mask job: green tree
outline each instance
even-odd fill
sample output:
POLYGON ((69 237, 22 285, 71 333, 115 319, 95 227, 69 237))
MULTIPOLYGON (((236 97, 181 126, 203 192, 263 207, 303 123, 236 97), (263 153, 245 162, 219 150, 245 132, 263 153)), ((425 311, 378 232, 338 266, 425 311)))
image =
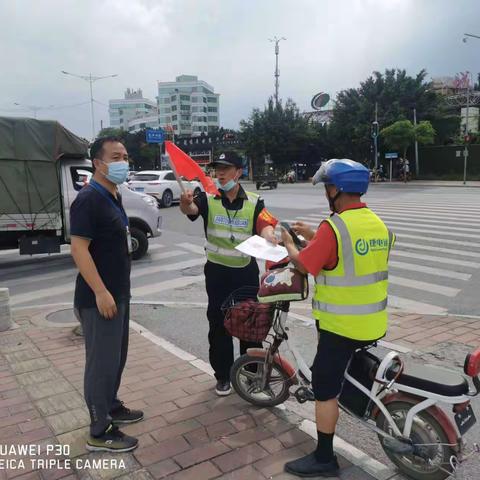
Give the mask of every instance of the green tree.
POLYGON ((284 104, 280 101, 277 105, 271 97, 263 111, 254 108, 248 120, 240 121, 240 138, 246 153, 252 160, 255 168, 263 167, 263 159, 265 155, 269 155, 276 169, 281 171, 294 163, 310 163, 318 155, 319 143, 325 141, 325 130, 321 127, 311 126, 300 112, 296 104, 290 99, 284 104))
MULTIPOLYGON (((369 159, 373 157, 372 148, 371 125, 375 117, 375 105, 377 105, 377 114, 380 127, 392 124, 399 120, 413 119, 413 109, 415 107, 418 119, 433 121, 442 115, 439 110, 441 99, 436 93, 429 89, 429 84, 426 80, 427 72, 423 69, 414 77, 408 76, 405 70, 388 69, 383 73, 375 72, 361 84, 359 88, 352 88, 342 91, 338 94, 333 112, 333 117, 329 130, 329 143, 335 146, 337 156, 345 156, 358 160, 369 159)), ((379 137, 379 149, 382 149, 382 139, 379 137)))
POLYGON ((108 127, 101 129, 100 132, 99 131, 97 138, 101 137, 112 136, 123 138, 126 133, 123 129, 116 128, 112 127, 108 127))
POLYGON ((416 139, 419 144, 429 144, 433 143, 435 136, 435 131, 430 122, 428 121, 422 121, 416 127, 408 120, 400 120, 385 128, 380 131, 380 135, 384 140, 387 146, 392 147, 390 148, 401 150, 403 154, 403 158, 406 158, 407 149, 416 139))

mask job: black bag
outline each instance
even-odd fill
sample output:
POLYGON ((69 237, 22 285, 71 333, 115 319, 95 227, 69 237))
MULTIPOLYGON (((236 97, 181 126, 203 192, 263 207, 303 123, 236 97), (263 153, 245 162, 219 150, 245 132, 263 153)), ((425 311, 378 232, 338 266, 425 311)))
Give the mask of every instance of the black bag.
MULTIPOLYGON (((360 350, 354 354, 347 370, 347 373, 364 386, 369 391, 372 387, 376 373, 380 364, 380 360, 376 356, 365 350, 360 350)), ((339 403, 344 407, 359 417, 369 416, 371 399, 345 378, 339 398, 339 403)))

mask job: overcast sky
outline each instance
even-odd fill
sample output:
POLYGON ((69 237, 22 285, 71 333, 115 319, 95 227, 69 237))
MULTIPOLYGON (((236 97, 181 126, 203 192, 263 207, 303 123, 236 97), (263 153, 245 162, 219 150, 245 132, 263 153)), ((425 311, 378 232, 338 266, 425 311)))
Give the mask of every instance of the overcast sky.
MULTIPOLYGON (((280 44, 280 97, 294 99, 301 109, 308 109, 311 97, 322 90, 333 95, 341 89, 355 87, 373 71, 388 68, 404 68, 413 76, 424 67, 431 76, 453 75, 461 71, 480 72, 480 38, 462 42, 464 32, 480 35, 480 0, 159 0, 0 0, 0 56, 2 63, 0 78, 0 115, 11 115, 15 110, 14 102, 41 107, 80 104, 89 100, 89 86, 87 82, 60 74, 61 70, 82 74, 106 75, 118 73, 118 78, 104 79, 94 84, 94 98, 103 104, 95 104, 96 128, 108 125, 108 99, 122 98, 125 88, 142 88, 145 97, 155 99, 157 81, 171 81, 179 74, 193 74, 210 83, 220 95, 220 121, 222 126, 236 128, 240 120, 247 117, 253 107, 262 107, 274 89, 274 46, 268 39, 276 35, 287 37, 280 44)), ((38 118, 56 118, 74 132, 85 137, 92 136, 89 103, 75 107, 40 111, 38 118)))

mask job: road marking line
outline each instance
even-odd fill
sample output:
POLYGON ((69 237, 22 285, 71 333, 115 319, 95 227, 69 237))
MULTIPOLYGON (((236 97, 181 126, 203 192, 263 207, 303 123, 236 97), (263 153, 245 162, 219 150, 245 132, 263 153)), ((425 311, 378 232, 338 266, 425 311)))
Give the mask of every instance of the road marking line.
POLYGON ((437 276, 466 281, 471 278, 471 274, 466 274, 449 270, 430 267, 404 262, 400 262, 389 260, 389 267, 393 267, 404 270, 409 270, 417 272, 421 272, 437 276))
POLYGON ((424 291, 428 291, 432 293, 441 295, 449 297, 454 297, 462 290, 460 289, 454 288, 422 281, 415 280, 394 275, 389 275, 388 280, 389 284, 401 286, 420 290, 424 291))
POLYGON ((177 245, 177 246, 185 249, 194 253, 205 255, 205 250, 203 246, 198 245, 190 243, 181 243, 177 245))
MULTIPOLYGON (((15 305, 32 301, 47 297, 51 297, 59 295, 74 292, 75 286, 72 281, 72 284, 52 287, 37 290, 33 292, 15 295, 11 295, 10 305, 15 305)), ((206 261, 202 258, 197 258, 186 261, 149 267, 138 268, 132 272, 130 279, 138 278, 156 273, 168 271, 173 271, 203 264, 206 261)), ((184 282, 193 278, 197 279, 195 282, 190 280, 190 283, 196 283, 199 279, 203 279, 203 275, 199 276, 188 276, 157 283, 143 287, 139 287, 132 289, 132 293, 140 291, 145 296, 150 289, 154 293, 157 291, 161 291, 178 286, 185 286, 184 282), (168 287, 170 281, 172 286, 168 287)))
POLYGON ((388 294, 388 306, 413 313, 434 315, 437 314, 444 314, 448 311, 445 308, 427 303, 419 302, 401 297, 388 294))
POLYGON ((471 261, 453 259, 441 257, 419 254, 416 253, 397 250, 395 248, 390 252, 390 256, 398 256, 411 258, 415 258, 421 260, 431 261, 437 263, 442 263, 461 266, 469 268, 480 268, 480 263, 471 261))
MULTIPOLYGON (((384 222, 387 226, 392 225, 396 227, 391 229, 395 232, 397 230, 413 231, 421 233, 427 233, 458 237, 459 236, 469 238, 479 238, 480 232, 478 234, 460 233, 446 231, 433 229, 422 229, 417 228, 417 225, 410 222, 393 222, 384 222), (405 225, 411 225, 412 228, 404 226, 405 225)), ((300 217, 297 217, 297 219, 302 220, 311 225, 316 225, 316 223, 310 221, 312 218, 304 216, 300 217)), ((290 222, 295 222, 295 220, 284 220, 290 222)), ((476 231, 468 229, 467 231, 476 231)))
POLYGON ((194 284, 204 282, 205 278, 204 275, 198 275, 196 276, 189 276, 181 277, 173 279, 155 283, 155 284, 146 286, 133 288, 131 292, 133 297, 137 297, 149 295, 153 294, 167 290, 185 287, 194 284))
POLYGON ((434 252, 445 253, 454 255, 465 256, 469 257, 480 258, 480 252, 473 252, 462 250, 451 249, 447 248, 437 247, 429 245, 422 245, 411 243, 407 243, 396 240, 394 248, 397 249, 402 247, 408 249, 408 248, 413 249, 426 250, 434 252))

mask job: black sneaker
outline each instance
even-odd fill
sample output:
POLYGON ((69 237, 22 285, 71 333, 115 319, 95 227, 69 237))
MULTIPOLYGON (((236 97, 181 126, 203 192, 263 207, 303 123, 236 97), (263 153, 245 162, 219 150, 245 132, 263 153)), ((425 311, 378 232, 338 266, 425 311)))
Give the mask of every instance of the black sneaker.
POLYGON ((99 437, 92 437, 91 435, 87 441, 86 448, 89 451, 98 451, 117 452, 119 453, 133 451, 138 445, 138 439, 127 435, 122 432, 115 426, 112 423, 107 429, 104 434, 99 437))
POLYGON ((111 412, 110 415, 112 418, 112 422, 114 425, 129 424, 135 423, 141 421, 144 417, 143 411, 137 410, 132 410, 126 407, 125 407, 122 402, 121 406, 111 412))
POLYGON ((220 396, 226 396, 230 394, 231 392, 231 386, 229 381, 226 381, 218 380, 215 389, 217 395, 220 396))
POLYGON ((339 470, 339 465, 336 456, 334 455, 331 461, 327 463, 322 463, 318 461, 314 451, 312 453, 298 459, 285 464, 285 471, 291 474, 301 477, 336 477, 339 470))

